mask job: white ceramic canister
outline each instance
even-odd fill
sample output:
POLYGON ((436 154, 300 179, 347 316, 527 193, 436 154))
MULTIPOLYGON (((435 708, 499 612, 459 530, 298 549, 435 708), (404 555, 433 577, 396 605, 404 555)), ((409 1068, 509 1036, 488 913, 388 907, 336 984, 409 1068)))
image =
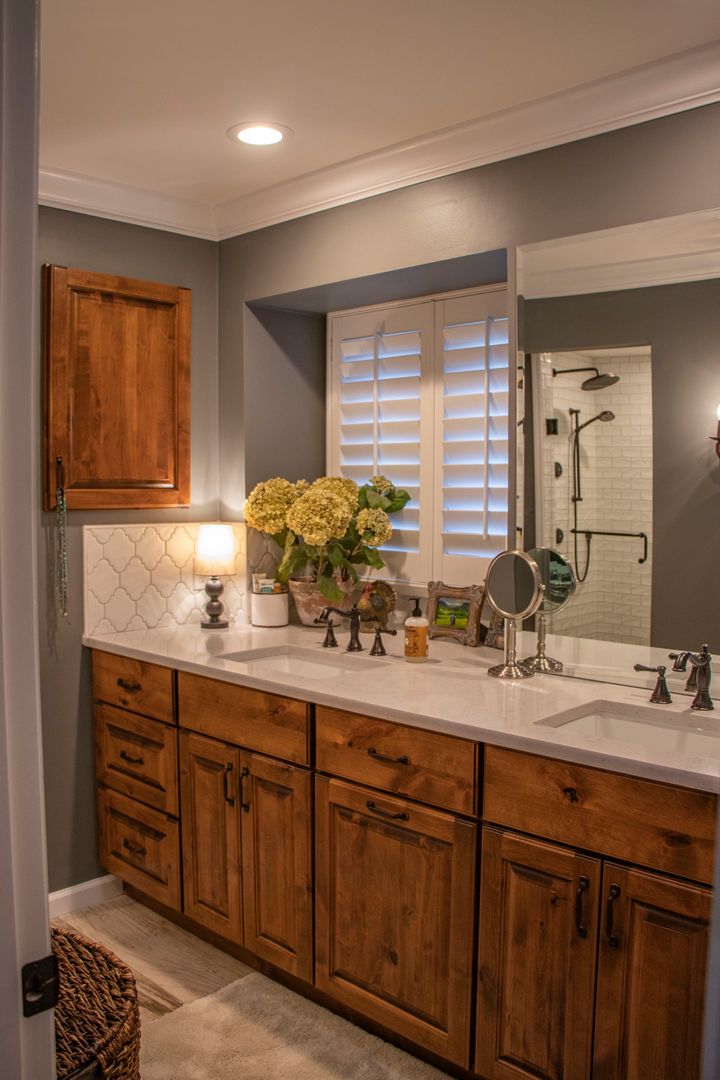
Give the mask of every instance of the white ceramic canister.
POLYGON ((251 625, 262 627, 274 627, 287 625, 289 621, 288 606, 288 593, 250 593, 251 615, 251 625))

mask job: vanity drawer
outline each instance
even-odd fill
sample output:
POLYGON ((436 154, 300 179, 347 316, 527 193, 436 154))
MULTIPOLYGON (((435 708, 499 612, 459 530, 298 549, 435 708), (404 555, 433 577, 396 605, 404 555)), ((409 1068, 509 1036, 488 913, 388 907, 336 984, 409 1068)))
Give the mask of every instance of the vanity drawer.
POLYGON ((712 880, 717 796, 640 778, 636 778, 534 755, 487 746, 485 750, 483 813, 485 820, 564 843, 706 883, 712 880))
POLYGON ((471 741, 318 705, 316 709, 316 763, 319 770, 394 793, 403 794, 419 801, 470 815, 474 813, 476 804, 477 744, 471 741))
POLYGON ((167 906, 179 911, 181 906, 179 828, 178 823, 165 815, 106 788, 98 787, 98 817, 100 862, 105 869, 167 906))
POLYGON ((303 702, 213 679, 184 672, 178 672, 179 721, 182 727, 231 743, 299 764, 309 764, 308 735, 308 705, 303 702))
POLYGON ((98 780, 107 786, 166 813, 178 816, 178 802, 177 729, 157 721, 130 713, 98 702, 95 706, 96 770, 98 780))
POLYGON ((175 723, 174 709, 173 673, 171 669, 129 658, 93 650, 93 695, 95 699, 170 723, 175 723))

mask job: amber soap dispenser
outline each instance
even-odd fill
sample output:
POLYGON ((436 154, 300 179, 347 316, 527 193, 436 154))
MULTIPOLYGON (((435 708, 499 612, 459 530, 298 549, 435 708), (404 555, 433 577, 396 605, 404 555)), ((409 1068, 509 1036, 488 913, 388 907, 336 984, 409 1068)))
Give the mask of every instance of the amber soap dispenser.
POLYGON ((404 654, 407 661, 416 663, 427 661, 428 655, 429 621, 423 616, 419 602, 419 598, 411 598, 415 605, 410 615, 406 620, 404 626, 404 654))

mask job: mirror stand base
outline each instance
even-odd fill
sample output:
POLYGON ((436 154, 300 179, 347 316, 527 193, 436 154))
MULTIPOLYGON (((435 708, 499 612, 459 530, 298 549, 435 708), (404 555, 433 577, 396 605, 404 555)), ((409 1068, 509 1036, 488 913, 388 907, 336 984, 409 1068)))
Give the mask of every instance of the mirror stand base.
POLYGON ((523 663, 514 660, 495 666, 488 670, 488 674, 492 677, 504 679, 511 679, 515 680, 528 678, 533 676, 534 672, 523 663))
POLYGON ((522 665, 537 673, 551 673, 558 674, 562 672, 563 668, 563 664, 559 661, 549 657, 536 655, 536 656, 523 660, 522 665))

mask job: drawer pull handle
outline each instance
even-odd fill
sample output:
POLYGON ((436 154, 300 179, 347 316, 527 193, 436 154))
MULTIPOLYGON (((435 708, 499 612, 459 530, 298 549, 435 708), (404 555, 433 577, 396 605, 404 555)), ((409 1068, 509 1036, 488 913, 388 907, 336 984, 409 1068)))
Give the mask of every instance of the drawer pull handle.
POLYGON ((579 802, 579 799, 576 788, 572 787, 565 787, 563 790, 563 794, 568 798, 571 803, 575 803, 579 802))
POLYGON ((134 757, 129 754, 123 749, 121 749, 119 755, 121 759, 130 764, 144 765, 144 757, 134 757))
POLYGON ((139 692, 142 688, 141 684, 136 682, 131 682, 121 677, 117 679, 117 686, 128 692, 133 693, 139 692))
POLYGON ((229 789, 229 774, 233 768, 232 762, 227 762, 223 771, 223 792, 225 801, 230 805, 234 807, 235 803, 234 797, 230 796, 229 789))
POLYGON ((589 885, 589 879, 585 876, 581 876, 579 880, 575 898, 575 922, 577 935, 581 938, 587 938, 587 930, 583 923, 583 896, 589 885))
POLYGON ((240 797, 240 805, 243 811, 248 812, 250 811, 250 803, 244 798, 244 780, 249 776, 250 772, 249 767, 245 767, 241 770, 239 783, 240 797))
POLYGON ((145 848, 134 844, 125 837, 122 842, 122 847, 135 855, 142 857, 146 856, 147 852, 145 848))
POLYGON ((375 804, 371 799, 366 802, 367 809, 381 816, 394 820, 400 820, 409 821, 409 814, 403 811, 399 812, 393 812, 385 810, 375 804))
POLYGON ((605 933, 607 945, 611 948, 617 948, 619 943, 617 936, 613 933, 614 927, 614 911, 615 903, 619 896, 621 891, 619 886, 614 884, 610 886, 607 902, 606 911, 606 920, 605 933))
POLYGON ((402 755, 397 758, 378 752, 375 748, 371 747, 367 749, 367 754, 375 759, 380 761, 394 764, 398 764, 406 766, 410 764, 410 758, 406 755, 402 755))

